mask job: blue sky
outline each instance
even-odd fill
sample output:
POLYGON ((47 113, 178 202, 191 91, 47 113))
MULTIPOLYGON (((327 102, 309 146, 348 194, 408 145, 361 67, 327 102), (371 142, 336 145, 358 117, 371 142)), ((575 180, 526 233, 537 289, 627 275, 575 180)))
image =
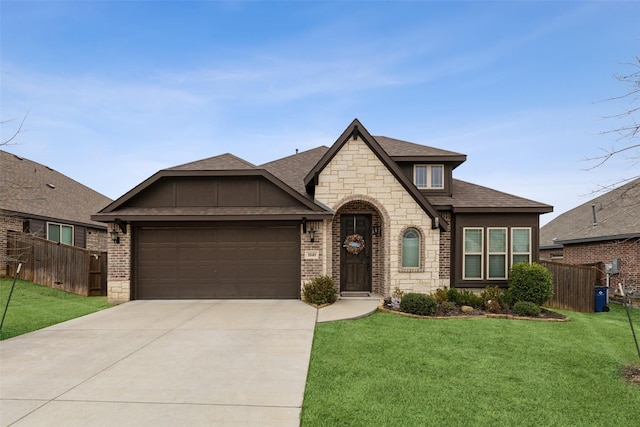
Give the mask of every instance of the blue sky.
POLYGON ((601 168, 585 171, 594 164, 584 160, 623 143, 612 134, 601 134, 621 123, 606 117, 626 110, 626 101, 605 101, 629 90, 612 76, 636 71, 627 64, 640 54, 640 2, 448 2, 294 1, 282 2, 152 1, 1 1, 1 114, 2 124, 2 141, 12 134, 26 111, 30 111, 17 143, 1 149, 38 161, 114 199, 162 168, 230 152, 257 165, 324 144, 330 146, 355 117, 374 135, 382 135, 467 154, 469 160, 454 171, 454 177, 553 205, 556 212, 542 216, 542 223, 594 197, 592 192, 621 178, 638 175, 637 166, 620 156, 601 168))

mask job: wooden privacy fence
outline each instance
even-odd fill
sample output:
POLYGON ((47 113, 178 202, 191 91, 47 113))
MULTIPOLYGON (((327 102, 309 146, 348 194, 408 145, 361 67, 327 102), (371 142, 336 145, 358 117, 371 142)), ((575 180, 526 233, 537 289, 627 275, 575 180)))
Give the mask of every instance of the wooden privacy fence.
POLYGON ((20 278, 46 286, 84 296, 93 296, 106 295, 107 275, 107 252, 93 251, 61 244, 19 232, 9 231, 7 237, 7 256, 15 260, 15 263, 8 263, 7 274, 13 277, 19 261, 23 264, 20 274, 20 278))
POLYGON ((549 269, 553 276, 554 280, 554 298, 547 304, 549 307, 582 312, 595 312, 595 286, 600 285, 600 278, 603 267, 602 263, 587 265, 573 265, 544 261, 539 263, 549 269))

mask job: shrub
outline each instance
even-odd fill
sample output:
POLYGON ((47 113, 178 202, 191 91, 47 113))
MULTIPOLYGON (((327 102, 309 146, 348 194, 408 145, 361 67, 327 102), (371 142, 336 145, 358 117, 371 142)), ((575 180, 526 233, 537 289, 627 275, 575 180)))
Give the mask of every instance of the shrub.
POLYGON ((457 307, 457 305, 453 302, 449 301, 445 301, 441 303, 440 302, 440 306, 445 313, 448 313, 456 311, 457 307))
POLYGON ((327 276, 320 276, 304 284, 303 289, 303 297, 306 302, 318 305, 334 303, 337 298, 334 280, 327 276))
POLYGON ((479 309, 483 308, 484 304, 482 298, 473 292, 468 290, 462 290, 459 294, 459 300, 456 302, 460 305, 467 305, 479 309))
POLYGON ((455 288, 449 288, 447 292, 447 301, 449 301, 453 302, 457 304, 460 297, 459 294, 461 293, 455 288))
POLYGON ((502 307, 501 306, 498 300, 488 300, 484 302, 485 309, 491 313, 498 313, 500 312, 502 307))
POLYGON ((539 306, 534 303, 526 301, 518 301, 513 308, 513 312, 520 316, 532 317, 536 317, 540 315, 541 310, 540 306, 539 306))
POLYGON ((538 306, 542 306, 553 297, 553 277, 549 270, 541 265, 536 263, 529 264, 527 263, 517 263, 512 266, 509 276, 509 288, 508 290, 509 298, 514 304, 520 301, 524 301, 533 303, 538 306))
POLYGON ((437 302, 432 296, 424 294, 412 293, 406 293, 403 297, 400 303, 400 307, 403 312, 420 315, 433 315, 437 310, 437 302))
POLYGON ((497 285, 492 287, 488 287, 483 290, 480 295, 486 310, 492 313, 499 313, 502 309, 504 301, 504 293, 497 285))
POLYGON ((435 293, 433 295, 434 299, 439 303, 441 303, 449 301, 447 289, 436 289, 435 293))

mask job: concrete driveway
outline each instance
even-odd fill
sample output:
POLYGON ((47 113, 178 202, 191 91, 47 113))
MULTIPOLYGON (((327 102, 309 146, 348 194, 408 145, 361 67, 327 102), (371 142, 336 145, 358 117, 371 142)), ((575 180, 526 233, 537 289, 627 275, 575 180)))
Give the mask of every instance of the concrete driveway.
POLYGON ((299 301, 208 300, 204 301, 135 301, 0 343, 0 425, 5 426, 171 426, 223 425, 298 426, 317 314, 317 310, 299 301))

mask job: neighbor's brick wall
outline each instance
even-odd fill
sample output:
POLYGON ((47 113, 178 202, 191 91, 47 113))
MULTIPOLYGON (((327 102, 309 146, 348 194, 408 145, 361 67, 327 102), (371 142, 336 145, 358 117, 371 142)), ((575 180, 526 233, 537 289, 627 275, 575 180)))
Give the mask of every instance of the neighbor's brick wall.
MULTIPOLYGON (((372 204, 378 208, 382 207, 389 214, 383 224, 384 239, 382 243, 384 254, 384 270, 380 293, 387 297, 396 286, 405 291, 430 293, 439 287, 444 283, 448 285, 448 280, 440 278, 440 232, 431 228, 432 220, 422 209, 362 140, 351 138, 342 148, 320 174, 318 184, 315 190, 315 199, 337 211, 345 204, 358 198, 373 200, 372 204), (400 271, 400 242, 402 231, 408 226, 415 226, 424 236, 422 249, 425 255, 422 271, 400 271)), ((337 274, 334 266, 332 274, 337 274)))
MULTIPOLYGON (((109 302, 116 303, 125 302, 131 300, 131 226, 127 224, 127 234, 120 233, 120 243, 116 244, 109 237, 108 242, 108 265, 107 288, 107 294, 109 302)), ((108 224, 108 230, 111 230, 114 224, 108 224)))
POLYGON ((563 262, 569 264, 585 264, 598 262, 611 263, 614 258, 621 258, 620 273, 610 277, 610 286, 617 286, 618 283, 622 283, 625 289, 640 291, 640 238, 633 239, 565 245, 563 262))
POLYGON ((5 276, 7 272, 7 234, 9 230, 14 231, 22 232, 22 226, 23 222, 21 218, 19 218, 7 215, 1 215, 0 218, 0 276, 5 276))

